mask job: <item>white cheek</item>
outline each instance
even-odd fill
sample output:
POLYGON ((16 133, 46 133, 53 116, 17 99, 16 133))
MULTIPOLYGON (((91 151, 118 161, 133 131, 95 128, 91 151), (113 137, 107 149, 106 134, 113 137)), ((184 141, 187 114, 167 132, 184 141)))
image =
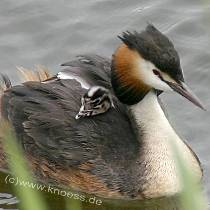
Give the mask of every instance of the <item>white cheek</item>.
POLYGON ((153 70, 158 68, 152 64, 152 63, 143 59, 139 61, 139 72, 140 76, 146 84, 156 89, 166 91, 172 91, 172 89, 164 82, 157 76, 153 73, 153 70))

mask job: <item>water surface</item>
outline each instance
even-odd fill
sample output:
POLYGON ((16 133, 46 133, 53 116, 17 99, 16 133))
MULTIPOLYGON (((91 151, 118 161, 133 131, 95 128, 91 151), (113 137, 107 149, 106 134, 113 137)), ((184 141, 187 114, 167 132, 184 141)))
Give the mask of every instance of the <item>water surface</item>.
MULTIPOLYGON (((201 98, 207 109, 210 110, 210 31, 209 33, 210 24, 209 11, 210 5, 203 1, 191 0, 118 0, 91 0, 87 1, 77 0, 65 0, 57 1, 43 0, 0 0, 0 71, 9 75, 14 83, 19 82, 17 75, 16 66, 21 66, 32 68, 38 64, 42 64, 46 66, 54 73, 60 70, 60 64, 73 58, 75 55, 90 52, 110 57, 120 41, 116 38, 122 31, 129 30, 141 30, 145 27, 147 22, 152 23, 171 38, 180 54, 182 66, 185 73, 186 80, 195 93, 201 98)), ((170 120, 179 134, 189 142, 200 158, 204 169, 204 185, 210 199, 210 116, 209 111, 205 112, 195 107, 179 96, 174 94, 164 94, 162 97, 167 105, 170 120)), ((3 182, 3 174, 1 174, 0 189, 0 208, 9 209, 13 209, 16 199, 11 190, 3 182)))

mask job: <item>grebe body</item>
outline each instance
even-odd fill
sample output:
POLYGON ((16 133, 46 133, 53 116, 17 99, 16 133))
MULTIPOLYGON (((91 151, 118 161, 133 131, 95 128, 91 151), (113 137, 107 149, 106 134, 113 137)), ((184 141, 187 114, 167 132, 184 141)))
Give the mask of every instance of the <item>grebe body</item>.
MULTIPOLYGON (((164 91, 175 91, 182 95, 199 107, 203 108, 199 101, 188 89, 185 84, 178 54, 170 40, 150 24, 142 33, 124 33, 121 39, 123 43, 114 53, 112 61, 95 55, 86 55, 62 65, 66 68, 53 77, 42 82, 29 82, 9 88, 4 92, 1 101, 1 110, 3 118, 9 121, 12 125, 35 174, 39 179, 54 183, 59 183, 77 190, 95 194, 99 196, 111 198, 136 199, 159 197, 175 194, 181 190, 175 163, 171 146, 171 142, 175 143, 180 150, 186 162, 200 179, 202 172, 198 158, 195 154, 179 137, 169 123, 159 103, 159 94, 164 91), (103 87, 102 96, 108 90, 113 106, 106 107, 100 115, 96 111, 96 115, 74 119, 81 107, 81 99, 92 86, 103 87)), ((92 97, 96 92, 93 92, 88 96, 92 97)), ((99 94, 102 103, 104 98, 99 94)), ((108 106, 109 100, 105 100, 108 106)))

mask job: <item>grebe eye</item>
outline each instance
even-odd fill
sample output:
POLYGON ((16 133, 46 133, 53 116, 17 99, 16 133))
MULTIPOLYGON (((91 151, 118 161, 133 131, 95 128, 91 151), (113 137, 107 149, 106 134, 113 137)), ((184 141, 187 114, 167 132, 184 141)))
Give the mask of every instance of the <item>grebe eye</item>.
POLYGON ((96 99, 92 101, 91 100, 91 104, 97 105, 101 103, 101 97, 96 99))
POLYGON ((153 73, 158 76, 160 77, 161 75, 159 71, 155 69, 153 69, 153 73))
POLYGON ((95 100, 94 99, 94 103, 98 103, 102 100, 99 98, 95 100))

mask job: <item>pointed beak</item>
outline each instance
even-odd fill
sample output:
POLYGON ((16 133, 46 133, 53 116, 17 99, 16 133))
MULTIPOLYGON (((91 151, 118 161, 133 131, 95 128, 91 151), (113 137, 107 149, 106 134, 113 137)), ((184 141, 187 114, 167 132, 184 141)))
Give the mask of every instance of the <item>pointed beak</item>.
POLYGON ((172 89, 181 95, 186 98, 194 104, 202 109, 206 111, 206 110, 198 98, 190 89, 185 83, 180 81, 181 82, 177 83, 165 81, 172 89))

